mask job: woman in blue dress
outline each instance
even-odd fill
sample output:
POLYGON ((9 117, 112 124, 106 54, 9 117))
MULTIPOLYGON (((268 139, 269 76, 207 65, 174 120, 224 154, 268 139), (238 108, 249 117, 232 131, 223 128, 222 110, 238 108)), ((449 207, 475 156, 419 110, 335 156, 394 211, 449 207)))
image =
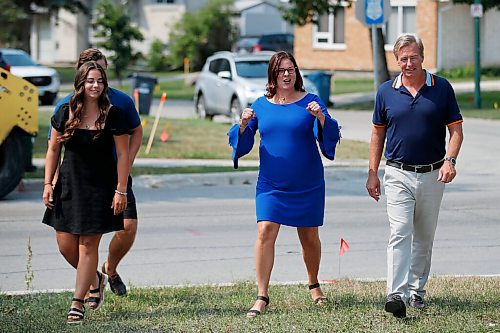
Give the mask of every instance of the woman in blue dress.
POLYGON ((337 121, 331 118, 324 104, 316 95, 304 91, 302 78, 294 58, 289 52, 278 52, 271 57, 269 64, 266 94, 255 101, 251 107, 244 110, 240 123, 233 126, 229 133, 229 142, 233 149, 234 168, 238 168, 238 159, 251 151, 253 146, 255 132, 259 130, 261 140, 259 149, 260 167, 256 190, 256 211, 258 226, 258 234, 255 246, 256 275, 258 286, 257 300, 248 312, 246 317, 255 317, 264 311, 269 303, 268 289, 270 277, 274 262, 275 242, 281 225, 296 227, 301 244, 312 298, 316 304, 323 305, 327 300, 322 292, 318 282, 318 275, 321 253, 321 245, 317 228, 323 224, 325 200, 324 170, 318 148, 318 144, 323 155, 330 160, 334 159, 336 145, 340 136, 337 121))

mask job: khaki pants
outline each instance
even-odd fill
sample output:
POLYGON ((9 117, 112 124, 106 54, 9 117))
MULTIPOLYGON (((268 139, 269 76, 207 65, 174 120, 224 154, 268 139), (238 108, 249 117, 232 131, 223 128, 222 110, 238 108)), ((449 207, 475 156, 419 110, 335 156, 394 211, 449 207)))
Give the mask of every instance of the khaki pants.
POLYGON ((432 249, 441 202, 445 186, 442 182, 437 181, 439 170, 426 173, 415 173, 388 166, 385 168, 384 187, 387 200, 387 210, 390 228, 390 236, 387 251, 387 295, 399 295, 405 302, 412 294, 417 294, 424 298, 425 292, 424 288, 429 276, 431 261, 432 249))

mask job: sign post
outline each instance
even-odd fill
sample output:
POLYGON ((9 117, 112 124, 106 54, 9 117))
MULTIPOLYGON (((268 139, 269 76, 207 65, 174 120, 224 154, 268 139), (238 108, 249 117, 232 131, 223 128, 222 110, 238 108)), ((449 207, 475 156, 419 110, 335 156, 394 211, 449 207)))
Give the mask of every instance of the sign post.
POLYGON ((376 95, 377 89, 378 75, 380 64, 376 55, 378 42, 377 33, 377 27, 385 23, 390 15, 390 0, 357 0, 355 13, 358 20, 365 25, 371 28, 372 42, 372 49, 374 73, 374 89, 376 95))
POLYGON ((476 108, 481 109, 481 103, 480 80, 480 74, 481 70, 480 61, 480 19, 483 15, 483 8, 480 0, 475 0, 471 7, 471 14, 474 19, 475 33, 475 76, 474 74, 475 80, 474 105, 476 108))

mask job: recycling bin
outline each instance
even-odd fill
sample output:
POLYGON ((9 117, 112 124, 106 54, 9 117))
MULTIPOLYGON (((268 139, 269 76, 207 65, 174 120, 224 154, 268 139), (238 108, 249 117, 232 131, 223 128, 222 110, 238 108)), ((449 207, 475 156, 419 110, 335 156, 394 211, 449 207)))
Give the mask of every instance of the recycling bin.
POLYGON ((136 73, 134 73, 129 76, 131 79, 131 96, 133 96, 134 90, 137 89, 139 97, 139 113, 142 114, 148 115, 150 110, 151 104, 153 99, 153 95, 154 89, 158 82, 157 78, 149 76, 136 73))
POLYGON ((316 87, 318 91, 319 96, 326 106, 331 105, 329 98, 330 98, 331 80, 332 74, 321 71, 310 73, 307 77, 316 87))

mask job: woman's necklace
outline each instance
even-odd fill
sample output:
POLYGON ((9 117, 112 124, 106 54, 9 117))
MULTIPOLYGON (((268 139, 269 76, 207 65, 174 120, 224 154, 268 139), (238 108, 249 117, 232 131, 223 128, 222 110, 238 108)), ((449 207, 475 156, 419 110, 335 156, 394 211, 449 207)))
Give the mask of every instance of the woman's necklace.
POLYGON ((279 104, 285 104, 286 102, 286 97, 282 96, 277 96, 276 94, 276 102, 279 104))
POLYGON ((85 115, 83 115, 82 120, 82 122, 85 118, 84 124, 83 124, 85 128, 86 129, 88 130, 94 127, 95 127, 95 121, 93 122, 88 123, 86 118, 90 118, 89 116, 85 115))

